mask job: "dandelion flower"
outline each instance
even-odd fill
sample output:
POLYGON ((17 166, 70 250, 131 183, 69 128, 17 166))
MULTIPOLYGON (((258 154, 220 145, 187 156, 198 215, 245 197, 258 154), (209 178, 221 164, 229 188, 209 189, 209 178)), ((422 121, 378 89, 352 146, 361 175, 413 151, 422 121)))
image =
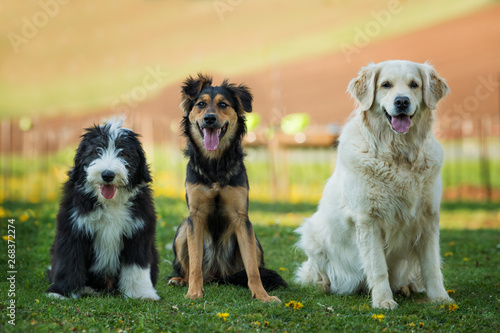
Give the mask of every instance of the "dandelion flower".
POLYGON ((453 294, 455 294, 455 290, 450 290, 452 289, 448 290, 447 291, 448 295, 453 294))
POLYGON ((294 310, 298 310, 302 308, 304 305, 302 303, 291 300, 292 301, 290 301, 284 305, 287 307, 290 307, 294 309, 294 310))
POLYGON ((424 327, 424 323, 423 322, 419 322, 419 327, 422 328, 424 327))
POLYGON ((219 318, 223 318, 224 321, 226 321, 226 319, 231 315, 228 313, 220 313, 219 311, 218 316, 219 318))
POLYGON ((24 213, 20 216, 20 221, 24 223, 25 222, 28 220, 29 216, 26 212, 24 213))
POLYGON ((444 253, 444 256, 446 257, 453 256, 453 252, 448 252, 444 253))
POLYGON ((5 235, 7 236, 2 236, 3 239, 7 241, 12 240, 13 240, 12 236, 10 235, 5 235))
POLYGON ((382 314, 374 314, 373 313, 372 318, 379 321, 380 323, 382 320, 383 319, 386 317, 382 314))
POLYGON ((467 262, 471 260, 469 259, 471 258, 465 257, 464 256, 463 261, 467 262))
POLYGON ((452 241, 447 244, 450 246, 455 246, 456 243, 453 241, 452 241))
POLYGON ((417 325, 414 323, 408 323, 410 324, 406 324, 411 327, 415 327, 417 325))
POLYGON ((456 304, 452 304, 448 305, 449 312, 450 311, 454 311, 458 309, 460 307, 456 304))
POLYGON ((284 272, 285 270, 286 272, 287 268, 281 267, 280 266, 279 270, 284 272))

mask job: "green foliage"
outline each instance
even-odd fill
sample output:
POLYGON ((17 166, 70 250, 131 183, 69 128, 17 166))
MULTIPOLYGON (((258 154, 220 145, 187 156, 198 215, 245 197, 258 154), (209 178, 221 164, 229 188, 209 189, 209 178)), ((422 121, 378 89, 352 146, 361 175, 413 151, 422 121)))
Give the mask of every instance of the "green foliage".
MULTIPOLYGON (((254 222, 256 233, 264 248, 267 267, 278 271, 290 284, 289 289, 279 289, 270 293, 282 299, 282 304, 266 304, 252 299, 248 290, 240 287, 217 285, 205 285, 205 298, 195 301, 183 298, 188 288, 167 286, 173 255, 171 247, 177 226, 188 213, 183 199, 156 198, 158 218, 157 243, 160 254, 160 276, 157 287, 161 300, 156 302, 125 299, 118 296, 90 297, 64 301, 48 299, 43 292, 48 286, 45 271, 50 262, 49 251, 55 231, 56 203, 42 203, 4 202, 0 213, 2 235, 6 235, 7 219, 16 218, 16 326, 8 325, 7 308, 9 300, 5 293, 9 288, 6 278, 7 242, 0 238, 0 261, 2 265, 0 288, 4 294, 0 299, 0 328, 7 331, 94 331, 177 332, 268 331, 279 332, 384 331, 500 331, 500 306, 498 272, 500 264, 500 233, 498 229, 469 231, 444 229, 441 233, 441 252, 444 263, 443 271, 446 287, 451 290, 458 309, 427 302, 424 294, 414 295, 406 299, 398 295, 396 299, 400 306, 394 311, 371 309, 369 296, 363 295, 338 296, 325 294, 313 287, 300 287, 293 282, 293 274, 305 256, 294 248, 297 238, 293 231, 299 221, 286 222, 291 213, 303 217, 310 216, 315 210, 314 204, 303 204, 251 202, 250 219, 254 222), (304 306, 296 309, 285 304, 293 300, 304 306), (278 215, 284 223, 270 225, 266 221, 274 221, 278 215), (219 314, 228 314, 225 320, 219 314)), ((444 204, 444 215, 467 209, 471 211, 494 211, 493 206, 444 204)))

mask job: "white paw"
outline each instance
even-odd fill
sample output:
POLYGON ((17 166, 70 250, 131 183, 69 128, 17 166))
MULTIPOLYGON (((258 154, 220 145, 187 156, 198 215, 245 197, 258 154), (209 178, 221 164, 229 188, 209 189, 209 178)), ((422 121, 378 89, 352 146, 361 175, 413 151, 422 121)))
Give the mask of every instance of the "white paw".
POLYGON ((67 297, 57 293, 46 293, 46 296, 53 299, 66 300, 69 298, 67 297))
POLYGON ((154 290, 145 291, 142 293, 130 293, 128 294, 124 292, 124 297, 126 298, 139 299, 143 299, 160 300, 160 298, 157 294, 157 292, 153 289, 154 290))
POLYGON ((394 309, 399 306, 398 305, 394 300, 389 300, 375 301, 374 299, 373 304, 373 308, 388 309, 394 309))

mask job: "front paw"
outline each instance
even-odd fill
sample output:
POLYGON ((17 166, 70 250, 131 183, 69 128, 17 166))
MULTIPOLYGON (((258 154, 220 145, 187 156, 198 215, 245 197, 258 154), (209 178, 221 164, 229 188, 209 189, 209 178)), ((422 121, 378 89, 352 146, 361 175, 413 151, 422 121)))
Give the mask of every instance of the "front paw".
POLYGON ((187 279, 180 277, 174 277, 169 280, 168 285, 173 285, 183 287, 187 285, 188 285, 188 283, 187 279))
POLYGON ((66 300, 69 298, 58 293, 52 292, 48 292, 50 293, 46 293, 46 296, 53 299, 66 300))
POLYGON ((440 297, 436 297, 430 298, 430 301, 433 302, 441 303, 446 304, 450 304, 454 303, 454 300, 447 295, 444 295, 440 297))
POLYGON ((267 292, 264 291, 260 293, 256 293, 252 295, 254 299, 260 300, 262 302, 274 302, 281 303, 281 300, 277 297, 268 295, 267 292))
POLYGON ((189 288, 188 292, 185 296, 185 298, 189 298, 194 300, 198 299, 203 298, 204 291, 203 288, 196 288, 198 289, 193 288, 189 288))
POLYGON ((389 299, 385 300, 373 300, 373 308, 388 309, 394 309, 399 306, 398 305, 394 300, 389 299))

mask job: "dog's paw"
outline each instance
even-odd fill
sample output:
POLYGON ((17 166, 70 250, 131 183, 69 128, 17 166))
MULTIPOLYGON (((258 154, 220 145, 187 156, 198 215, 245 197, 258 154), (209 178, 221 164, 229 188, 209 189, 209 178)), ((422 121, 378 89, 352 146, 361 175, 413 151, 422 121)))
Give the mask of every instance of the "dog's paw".
POLYGON ((398 293, 405 297, 406 297, 410 296, 411 292, 411 288, 408 286, 403 286, 399 289, 398 293))
POLYGON ((188 283, 186 279, 181 277, 174 277, 169 280, 168 285, 173 285, 183 287, 187 285, 188 285, 188 283))
POLYGON ((48 293, 46 293, 46 296, 53 299, 65 300, 69 299, 69 298, 60 294, 52 292, 48 293))
POLYGON ((454 300, 450 297, 448 295, 444 296, 444 295, 440 297, 436 297, 430 298, 430 299, 431 302, 435 302, 439 303, 448 304, 454 303, 454 300))
POLYGON ((383 300, 381 301, 374 301, 373 304, 373 308, 388 309, 394 309, 398 307, 398 304, 393 300, 383 300))
POLYGON ((281 301, 278 297, 274 296, 270 296, 268 295, 264 297, 255 298, 263 302, 272 302, 281 303, 281 301))
POLYGON ((187 295, 186 293, 185 298, 189 298, 194 300, 197 299, 203 298, 204 290, 202 289, 193 290, 195 289, 189 289, 187 295))

